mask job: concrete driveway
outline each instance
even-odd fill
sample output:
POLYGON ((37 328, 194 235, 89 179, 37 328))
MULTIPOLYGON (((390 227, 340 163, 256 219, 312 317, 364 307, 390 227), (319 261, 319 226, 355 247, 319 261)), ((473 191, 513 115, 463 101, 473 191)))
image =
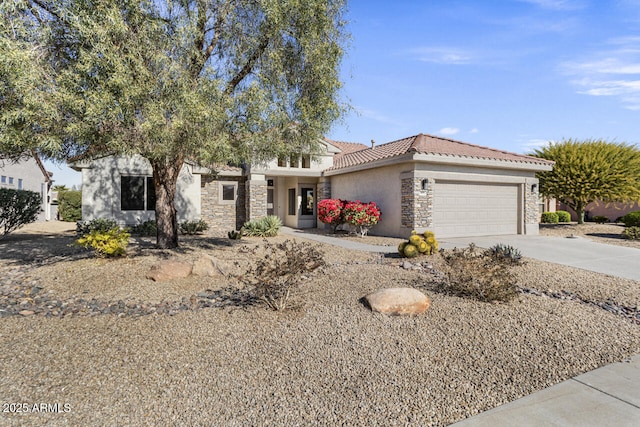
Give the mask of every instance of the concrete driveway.
POLYGON ((444 248, 465 247, 474 242, 478 247, 487 248, 499 243, 510 245, 520 250, 523 256, 546 261, 640 281, 640 249, 596 243, 585 238, 580 237, 572 238, 537 236, 510 235, 506 236, 475 237, 471 238, 449 238, 439 239, 440 247, 444 248))

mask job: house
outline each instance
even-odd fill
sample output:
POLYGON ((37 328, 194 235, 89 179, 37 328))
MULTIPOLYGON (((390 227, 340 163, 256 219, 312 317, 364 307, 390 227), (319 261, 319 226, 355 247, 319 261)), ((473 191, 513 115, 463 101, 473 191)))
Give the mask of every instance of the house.
MULTIPOLYGON (((588 204, 585 209, 585 220, 589 220, 597 216, 603 216, 608 218, 610 222, 615 222, 615 221, 628 213, 636 211, 640 211, 640 203, 636 202, 629 202, 625 203, 621 202, 616 202, 608 203, 600 201, 594 202, 588 204)), ((562 203, 558 203, 558 209, 568 211, 571 215, 572 221, 577 221, 578 217, 574 210, 562 203)))
POLYGON ((18 190, 27 190, 40 194, 42 202, 41 207, 41 211, 38 217, 38 221, 46 221, 51 220, 52 216, 51 207, 51 199, 52 173, 47 171, 39 157, 35 152, 32 155, 16 162, 6 159, 0 159, 0 188, 8 188, 18 190))
MULTIPOLYGON (((176 205, 180 221, 187 219, 204 219, 213 230, 226 231, 239 228, 245 221, 268 215, 278 215, 285 225, 296 228, 313 228, 323 225, 317 221, 317 201, 329 198, 336 198, 376 202, 382 211, 382 221, 371 230, 371 234, 404 237, 412 230, 432 230, 440 237, 471 236, 510 234, 538 234, 539 196, 535 172, 551 170, 554 162, 434 136, 421 134, 377 146, 343 142, 324 139, 322 153, 314 158, 301 154, 240 168, 225 166, 211 170, 191 164, 184 165, 179 178, 176 205)), ((83 177, 83 220, 106 217, 128 224, 154 217, 149 189, 151 172, 150 164, 142 157, 111 157, 71 164, 83 177)))

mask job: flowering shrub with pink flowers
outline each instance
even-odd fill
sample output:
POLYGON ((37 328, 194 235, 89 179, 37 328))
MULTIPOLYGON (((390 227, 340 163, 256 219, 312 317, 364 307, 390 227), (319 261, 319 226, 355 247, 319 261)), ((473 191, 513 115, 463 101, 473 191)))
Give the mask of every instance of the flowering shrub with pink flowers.
POLYGON ((381 211, 374 202, 363 203, 358 200, 354 201, 345 201, 337 199, 326 199, 318 203, 318 217, 320 221, 333 226, 334 233, 341 224, 349 224, 358 232, 363 236, 367 235, 369 229, 380 221, 381 217, 381 211))
POLYGON ((342 213, 343 208, 346 202, 338 199, 326 199, 318 202, 318 219, 323 223, 331 225, 335 234, 337 228, 345 222, 342 213))

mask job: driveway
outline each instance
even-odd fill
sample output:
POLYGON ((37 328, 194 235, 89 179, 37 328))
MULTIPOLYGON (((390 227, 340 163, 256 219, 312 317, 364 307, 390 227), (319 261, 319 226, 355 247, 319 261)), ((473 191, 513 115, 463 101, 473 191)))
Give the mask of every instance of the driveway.
POLYGON ((540 236, 507 235, 509 236, 497 236, 462 238, 449 238, 439 239, 440 247, 444 248, 465 247, 474 242, 478 247, 487 248, 499 243, 510 245, 520 250, 523 256, 620 277, 640 281, 640 249, 597 243, 581 237, 571 238, 540 236))

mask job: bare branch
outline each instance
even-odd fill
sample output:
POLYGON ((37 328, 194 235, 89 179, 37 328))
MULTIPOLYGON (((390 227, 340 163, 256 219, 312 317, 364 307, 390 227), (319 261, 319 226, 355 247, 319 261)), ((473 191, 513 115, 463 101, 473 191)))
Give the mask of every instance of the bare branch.
POLYGON ((258 46, 252 55, 248 58, 246 63, 230 81, 225 89, 225 94, 230 95, 245 77, 251 73, 256 62, 261 56, 269 45, 269 37, 265 35, 262 41, 258 46))

